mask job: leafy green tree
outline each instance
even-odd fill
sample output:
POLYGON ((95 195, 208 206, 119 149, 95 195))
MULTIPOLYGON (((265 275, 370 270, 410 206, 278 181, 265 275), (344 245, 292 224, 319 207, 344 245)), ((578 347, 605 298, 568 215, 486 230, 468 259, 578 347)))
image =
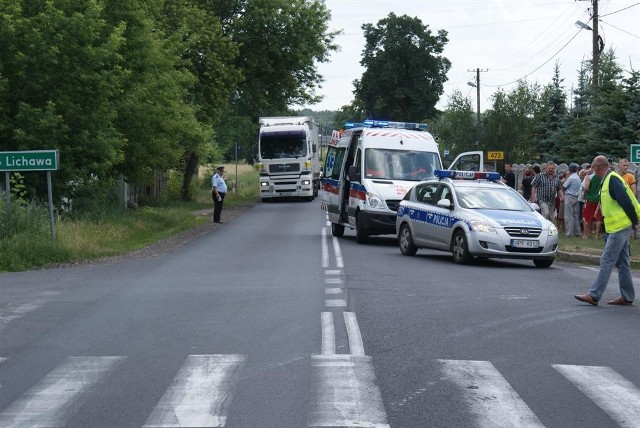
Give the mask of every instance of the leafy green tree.
MULTIPOLYGON (((112 26, 103 18, 104 4, 96 0, 88 0, 83 2, 63 1, 35 2, 11 0, 1 0, 0 5, 0 72, 2 84, 0 84, 0 138, 4 150, 59 149, 61 170, 54 174, 54 192, 66 193, 66 186, 97 178, 106 180, 113 175, 113 168, 124 161, 126 141, 114 125, 118 112, 115 106, 122 95, 127 74, 124 69, 124 59, 119 51, 125 43, 125 25, 112 26)), ((40 174, 30 174, 28 179, 39 180, 40 174)))
POLYGON ((622 141, 628 144, 640 144, 640 72, 636 70, 632 70, 630 76, 624 79, 623 80, 623 87, 627 103, 624 114, 625 114, 625 118, 621 132, 621 137, 622 141))
POLYGON ((443 84, 447 79, 446 75, 451 66, 450 60, 441 55, 448 40, 446 31, 440 30, 434 35, 427 25, 417 18, 412 18, 406 15, 400 16, 390 13, 387 17, 379 21, 376 26, 367 23, 362 26, 366 42, 360 64, 366 69, 361 78, 355 81, 355 96, 354 105, 360 111, 374 118, 417 122, 436 115, 435 106, 443 92, 443 84))
MULTIPOLYGON (((534 117, 534 135, 535 141, 534 145, 537 145, 537 152, 541 161, 546 161, 551 160, 568 162, 572 160, 570 156, 563 159, 558 159, 558 153, 562 148, 566 146, 564 141, 561 141, 561 131, 564 125, 568 113, 566 96, 560 75, 559 63, 556 61, 552 82, 543 88, 542 92, 534 117)), ((532 152, 528 154, 534 154, 536 152, 532 152)))

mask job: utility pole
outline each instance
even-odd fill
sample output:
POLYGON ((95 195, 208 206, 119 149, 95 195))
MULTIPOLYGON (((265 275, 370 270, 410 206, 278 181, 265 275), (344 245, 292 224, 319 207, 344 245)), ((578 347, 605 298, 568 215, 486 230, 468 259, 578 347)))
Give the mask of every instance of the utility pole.
MULTIPOLYGON (((476 134, 476 146, 479 146, 480 142, 481 134, 481 121, 480 98, 480 71, 485 72, 489 69, 480 70, 482 69, 478 68, 475 70, 476 74, 475 84, 474 82, 468 82, 468 86, 476 87, 477 91, 477 120, 476 127, 477 125, 476 134)), ((467 70, 470 71, 475 71, 473 70, 467 70)))
POLYGON ((598 19, 598 0, 592 0, 593 10, 593 15, 592 22, 593 20, 592 33, 592 53, 593 57, 592 72, 593 70, 592 84, 595 89, 598 85, 599 61, 599 56, 600 52, 599 48, 598 19))

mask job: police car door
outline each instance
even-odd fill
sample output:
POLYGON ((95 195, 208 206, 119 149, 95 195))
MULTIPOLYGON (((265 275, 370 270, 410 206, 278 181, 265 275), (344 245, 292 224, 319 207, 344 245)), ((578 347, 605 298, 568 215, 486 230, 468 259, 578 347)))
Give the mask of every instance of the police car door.
POLYGON ((435 196, 435 204, 442 199, 448 200, 451 204, 451 208, 434 205, 433 209, 433 213, 430 219, 428 218, 430 240, 432 247, 449 251, 451 239, 451 232, 454 221, 453 218, 453 194, 449 184, 445 183, 440 183, 435 196))
POLYGON ((471 151, 459 154, 449 166, 447 169, 451 170, 472 171, 477 171, 481 172, 484 171, 483 151, 471 151))
POLYGON ((425 244, 431 247, 431 228, 429 224, 429 220, 432 216, 436 203, 436 196, 439 183, 436 182, 432 183, 421 183, 415 186, 415 204, 411 208, 415 209, 414 213, 411 217, 412 227, 416 242, 419 244, 425 244))

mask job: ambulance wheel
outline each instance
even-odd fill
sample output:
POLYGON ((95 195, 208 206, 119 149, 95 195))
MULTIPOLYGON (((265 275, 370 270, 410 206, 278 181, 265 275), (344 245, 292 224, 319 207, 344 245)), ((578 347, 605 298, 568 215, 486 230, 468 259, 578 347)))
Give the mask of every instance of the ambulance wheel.
POLYGON ((359 244, 364 244, 368 243, 369 239, 369 235, 364 227, 364 222, 362 213, 358 213, 356 220, 356 242, 359 244))
POLYGON ((451 249, 453 254, 453 261, 458 264, 464 264, 470 262, 472 258, 471 254, 470 256, 468 244, 464 231, 459 230, 454 233, 451 245, 451 249))
POLYGON ((399 247, 402 254, 408 256, 414 256, 417 252, 418 248, 415 245, 412 238, 411 230, 407 224, 402 224, 399 234, 399 247))
POLYGON ((331 230, 332 236, 337 237, 343 237, 345 228, 343 225, 335 224, 337 223, 332 223, 331 226, 331 230))
POLYGON ((554 260, 555 259, 551 258, 549 259, 534 259, 533 262, 536 267, 541 268, 547 268, 551 266, 554 260))

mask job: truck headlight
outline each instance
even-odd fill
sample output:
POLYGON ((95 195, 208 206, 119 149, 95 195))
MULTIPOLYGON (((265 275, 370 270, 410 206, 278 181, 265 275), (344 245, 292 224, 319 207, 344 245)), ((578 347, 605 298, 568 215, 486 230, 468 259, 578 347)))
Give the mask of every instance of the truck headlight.
POLYGON ((302 183, 302 185, 309 185, 311 184, 310 180, 303 180, 302 183))
POLYGON ((260 183, 261 187, 264 187, 269 186, 269 183, 265 181, 261 181, 260 183))

